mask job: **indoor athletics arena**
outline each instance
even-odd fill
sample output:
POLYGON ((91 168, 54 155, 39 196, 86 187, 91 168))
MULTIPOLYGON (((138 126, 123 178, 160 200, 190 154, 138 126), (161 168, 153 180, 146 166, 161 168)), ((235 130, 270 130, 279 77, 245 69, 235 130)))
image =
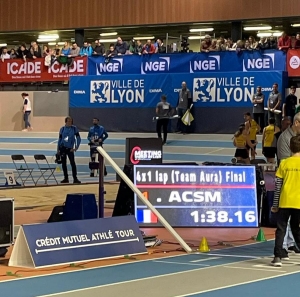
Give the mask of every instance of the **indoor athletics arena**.
POLYGON ((16 1, 0 2, 0 297, 92 297, 96 296, 165 297, 201 296, 262 297, 297 296, 299 289, 295 286, 300 276, 300 227, 298 182, 299 178, 298 164, 300 124, 300 20, 297 9, 298 2, 291 0, 256 1, 210 0, 155 0, 148 2, 133 0, 74 1, 54 0, 47 2, 29 0, 23 3, 16 1))

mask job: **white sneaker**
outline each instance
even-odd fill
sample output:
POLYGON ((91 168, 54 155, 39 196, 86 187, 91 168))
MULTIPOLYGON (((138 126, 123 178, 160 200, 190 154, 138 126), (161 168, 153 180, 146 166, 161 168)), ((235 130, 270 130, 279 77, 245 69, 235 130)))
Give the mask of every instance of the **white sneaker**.
POLYGON ((28 132, 28 129, 23 129, 22 132, 28 132))
POLYGON ((282 263, 280 258, 278 257, 273 257, 275 258, 271 261, 271 265, 275 267, 282 267, 282 263))

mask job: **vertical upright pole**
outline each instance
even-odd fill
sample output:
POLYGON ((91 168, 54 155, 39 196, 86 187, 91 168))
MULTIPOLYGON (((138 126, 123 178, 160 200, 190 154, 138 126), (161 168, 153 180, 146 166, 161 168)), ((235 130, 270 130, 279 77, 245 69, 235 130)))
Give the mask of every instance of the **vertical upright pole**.
POLYGON ((104 159, 102 155, 98 152, 97 151, 99 163, 99 181, 98 206, 98 217, 100 218, 104 218, 104 159))

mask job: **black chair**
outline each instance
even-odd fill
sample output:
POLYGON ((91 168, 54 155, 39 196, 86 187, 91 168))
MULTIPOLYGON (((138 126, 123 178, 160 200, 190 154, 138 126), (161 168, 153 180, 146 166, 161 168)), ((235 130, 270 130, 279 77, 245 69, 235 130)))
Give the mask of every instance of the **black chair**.
POLYGON ((29 167, 23 155, 11 155, 12 160, 14 164, 16 171, 18 175, 17 180, 19 179, 22 181, 22 185, 25 186, 26 181, 31 180, 33 181, 34 185, 36 185, 36 183, 34 180, 32 175, 34 168, 29 168, 29 167))
POLYGON ((37 183, 42 177, 44 180, 46 185, 47 184, 49 180, 53 180, 58 184, 57 180, 54 174, 56 167, 50 166, 50 165, 45 155, 39 154, 33 155, 39 170, 41 174, 36 182, 37 183))
POLYGON ((258 165, 259 164, 266 164, 267 163, 265 159, 252 159, 254 160, 250 160, 250 164, 258 165))

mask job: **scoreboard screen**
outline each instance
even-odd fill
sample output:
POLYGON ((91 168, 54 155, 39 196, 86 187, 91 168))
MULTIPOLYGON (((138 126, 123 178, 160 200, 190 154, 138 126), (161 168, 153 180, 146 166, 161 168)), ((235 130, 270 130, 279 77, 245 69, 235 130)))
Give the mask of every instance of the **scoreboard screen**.
MULTIPOLYGON (((258 217, 255 166, 194 166, 172 165, 136 165, 134 168, 134 182, 137 187, 162 216, 166 219, 171 226, 176 227, 258 227, 258 217)), ((134 205, 137 222, 142 226, 156 227, 161 226, 156 216, 143 203, 135 194, 134 205)))

